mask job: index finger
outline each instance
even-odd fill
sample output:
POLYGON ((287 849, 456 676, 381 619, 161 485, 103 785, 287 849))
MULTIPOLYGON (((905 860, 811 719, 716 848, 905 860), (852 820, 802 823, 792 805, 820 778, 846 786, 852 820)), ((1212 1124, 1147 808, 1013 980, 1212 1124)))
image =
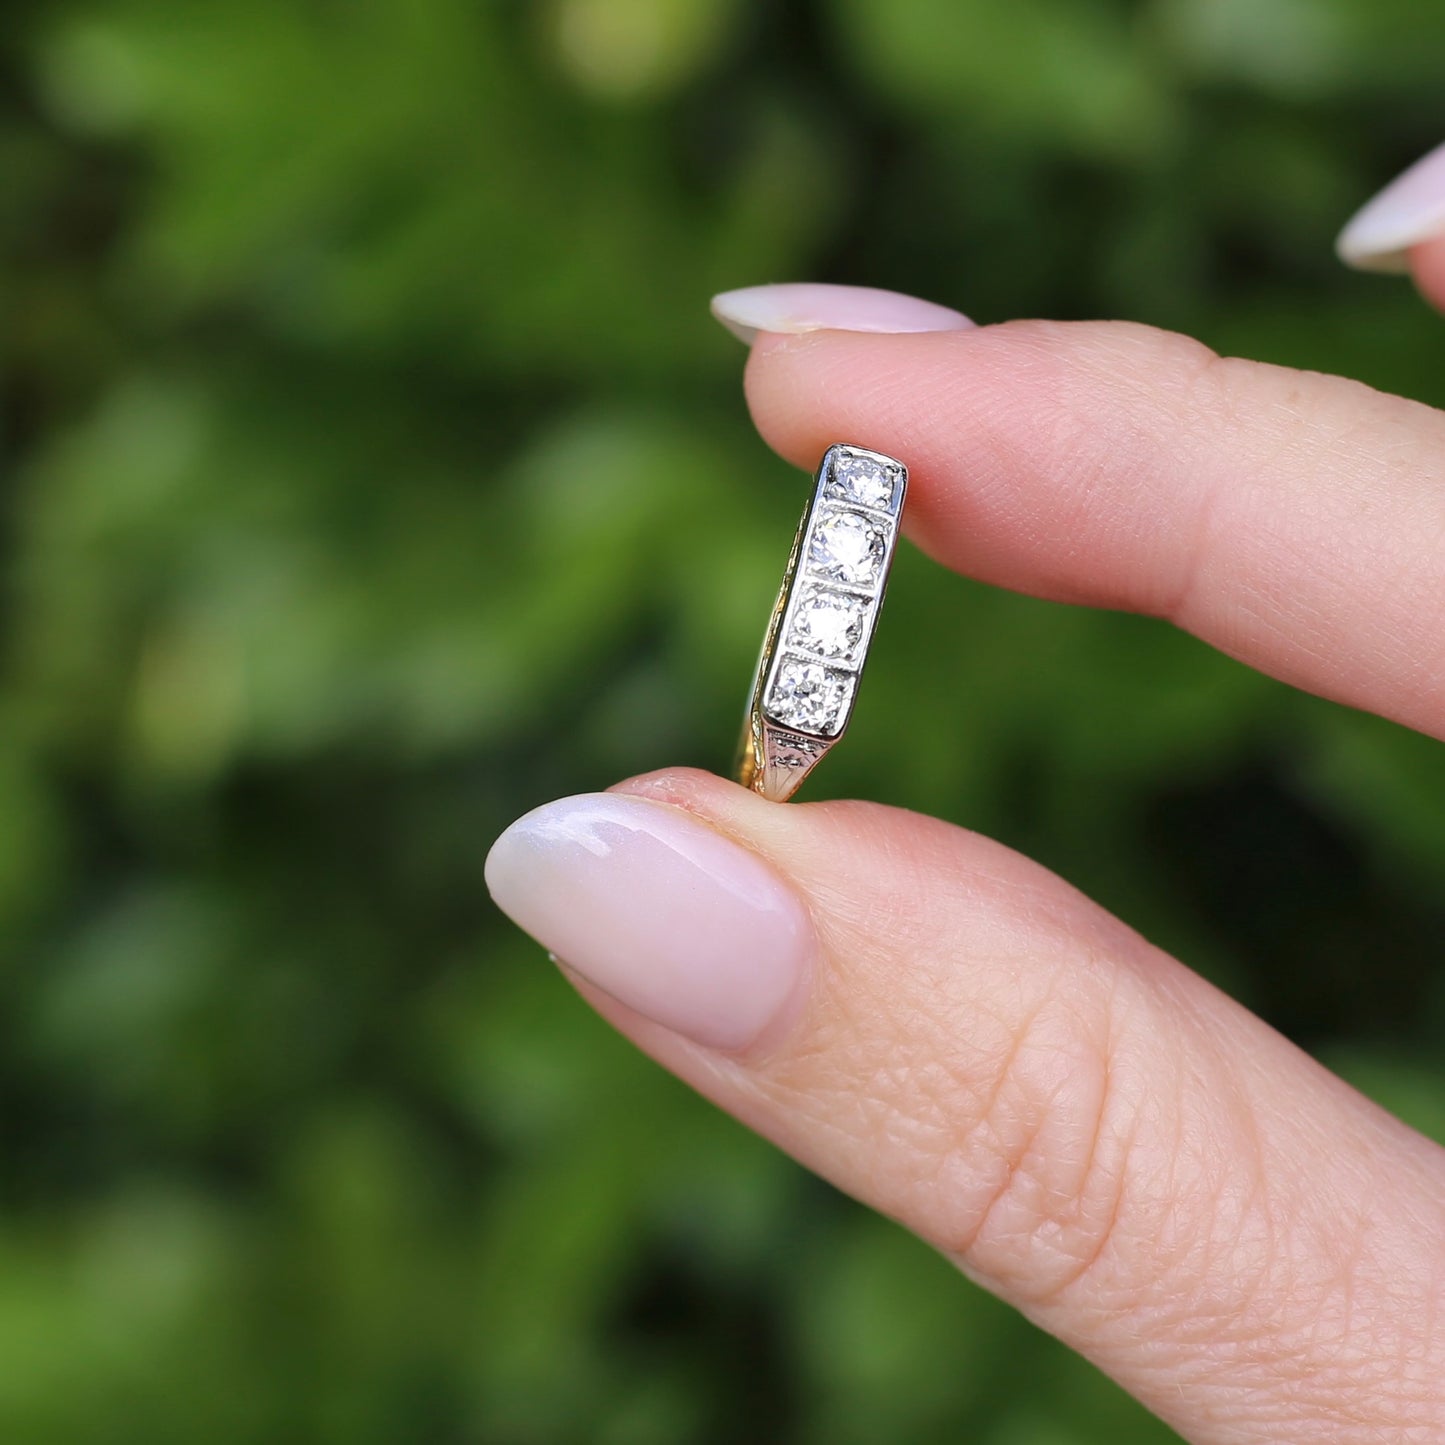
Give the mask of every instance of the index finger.
POLYGON ((910 534, 935 558, 978 579, 1048 598, 1138 611, 1167 618, 1224 651, 1301 688, 1445 736, 1445 413, 1346 379, 1219 356, 1189 338, 1130 323, 1025 321, 978 328, 888 335, 832 330, 759 337, 746 371, 748 400, 762 436, 785 457, 808 467, 829 443, 846 439, 902 457, 910 466, 910 534))

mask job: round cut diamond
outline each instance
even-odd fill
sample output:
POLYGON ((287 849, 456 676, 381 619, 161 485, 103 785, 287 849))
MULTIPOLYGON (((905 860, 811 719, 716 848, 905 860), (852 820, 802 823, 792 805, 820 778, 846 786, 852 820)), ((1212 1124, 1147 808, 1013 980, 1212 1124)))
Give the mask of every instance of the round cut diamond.
POLYGON ((815 530, 809 552, 810 567, 833 580, 864 586, 871 585, 878 577, 885 549, 885 536, 877 524, 859 513, 840 511, 821 519, 815 530))
POLYGON ((840 729, 841 715, 851 695, 853 679, 848 675, 834 672, 818 664, 787 658, 780 663, 767 699, 766 711, 777 722, 814 735, 835 736, 840 729))
POLYGON ((800 599, 794 614, 790 635, 792 645, 826 657, 852 661, 863 632, 867 604, 864 600, 821 588, 810 588, 800 599))
POLYGON ((882 510, 891 510, 895 488, 895 470, 870 457, 844 452, 833 462, 830 492, 857 504, 882 510))

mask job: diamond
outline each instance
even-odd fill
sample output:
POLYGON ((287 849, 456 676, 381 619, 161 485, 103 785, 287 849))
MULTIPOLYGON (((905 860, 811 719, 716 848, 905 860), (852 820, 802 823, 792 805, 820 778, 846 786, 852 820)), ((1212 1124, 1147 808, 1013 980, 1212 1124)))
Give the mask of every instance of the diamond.
POLYGON ((880 525, 858 512, 838 511, 824 517, 816 526, 809 550, 809 564, 812 569, 833 580, 864 586, 871 585, 878 577, 885 550, 885 534, 880 525))
POLYGON ((843 451, 835 458, 827 490, 830 494, 860 505, 881 510, 891 510, 894 498, 898 469, 868 456, 843 451))
POLYGON ((854 677, 800 659, 786 658, 780 662, 767 696, 765 710, 774 721, 805 733, 830 737, 841 731, 841 717, 852 696, 854 677))
POLYGON ((788 641, 790 645, 829 658, 851 663, 864 633, 868 603, 863 599, 823 588, 811 587, 802 594, 794 610, 788 641))

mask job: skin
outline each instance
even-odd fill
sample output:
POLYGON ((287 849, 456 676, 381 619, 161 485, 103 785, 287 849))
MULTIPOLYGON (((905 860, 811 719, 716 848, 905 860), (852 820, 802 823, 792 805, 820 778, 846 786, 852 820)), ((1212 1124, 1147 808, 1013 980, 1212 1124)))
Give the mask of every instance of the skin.
MULTIPOLYGON (((574 979, 597 1010, 671 1070, 804 1163, 932 1243, 964 1271, 1093 1361, 1196 1443, 1445 1440, 1445 1152, 1363 1098, 1237 1004, 1038 865, 982 837, 905 811, 853 802, 776 806, 708 774, 672 771, 629 781, 618 789, 678 805, 757 853, 805 900, 822 947, 808 996, 755 1046, 734 1055, 695 1045, 574 979)), ((911 459, 910 533, 940 563, 1034 595, 1156 614, 1287 682, 1445 738, 1445 414, 1347 380, 1219 357, 1194 341, 1129 323, 1026 323, 899 336, 835 332, 759 339, 748 364, 747 396, 761 435, 785 457, 807 468, 834 437, 857 436, 911 459)), ((1426 298, 1445 308, 1445 241, 1412 252, 1415 281, 1426 298)))
POLYGON ((1445 310, 1445 237, 1419 245, 1411 252, 1411 269, 1417 285, 1425 299, 1439 309, 1445 310))

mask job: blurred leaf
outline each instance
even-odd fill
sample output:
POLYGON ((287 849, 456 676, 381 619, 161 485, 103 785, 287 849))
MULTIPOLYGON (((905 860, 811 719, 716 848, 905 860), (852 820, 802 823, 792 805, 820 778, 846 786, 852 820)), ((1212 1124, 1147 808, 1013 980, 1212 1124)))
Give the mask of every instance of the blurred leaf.
POLYGON ((556 62, 580 89, 608 99, 627 100, 658 95, 678 87, 714 55, 738 7, 734 0, 551 0, 547 27, 556 62))
POLYGON ((902 109, 968 116, 989 129, 1049 149, 1095 153, 1126 161, 1155 154, 1177 128, 1172 98, 1135 32, 1117 7, 1100 0, 1037 0, 1027 5, 986 0, 841 0, 836 7, 853 55, 858 85, 880 85, 902 109))

